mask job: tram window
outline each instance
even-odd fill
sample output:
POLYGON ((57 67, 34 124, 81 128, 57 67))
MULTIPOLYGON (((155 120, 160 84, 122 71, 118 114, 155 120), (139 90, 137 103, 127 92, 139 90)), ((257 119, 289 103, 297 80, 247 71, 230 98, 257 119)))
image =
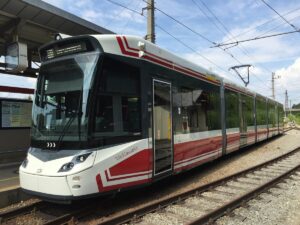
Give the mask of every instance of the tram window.
POLYGON ((93 135, 100 146, 101 145, 107 145, 121 143, 134 140, 140 138, 141 133, 140 92, 139 81, 140 83, 139 69, 121 62, 116 61, 106 58, 108 59, 104 59, 103 66, 98 87, 97 86, 96 108, 94 113, 95 117, 95 123, 93 131, 93 135))
POLYGON ((173 90, 173 105, 174 125, 173 123, 175 133, 191 133, 212 130, 216 129, 220 129, 220 110, 219 106, 220 102, 218 92, 208 92, 204 90, 200 89, 194 89, 183 87, 176 89, 175 87, 173 90))
POLYGON ((256 121, 257 125, 266 125, 267 123, 267 112, 266 101, 264 99, 258 98, 256 100, 256 121))
POLYGON ((283 125, 284 121, 284 110, 282 105, 279 105, 278 108, 278 116, 279 116, 278 120, 279 126, 283 126, 284 124, 283 125))
POLYGON ((140 122, 139 117, 140 119, 139 100, 137 97, 122 97, 122 112, 123 126, 123 130, 129 132, 139 132, 140 130, 140 122))
POLYGON ((245 103, 242 108, 243 112, 243 113, 245 116, 247 126, 254 126, 254 102, 253 97, 248 96, 244 95, 241 95, 241 100, 245 103))
POLYGON ((112 100, 112 96, 100 96, 97 98, 96 109, 96 119, 95 124, 96 122, 95 131, 98 132, 102 132, 113 131, 113 113, 112 100))
POLYGON ((239 112, 239 98, 237 93, 232 91, 226 90, 225 91, 225 101, 226 119, 226 128, 238 128, 239 126, 239 116, 238 118, 239 112))
POLYGON ((269 127, 275 127, 275 104, 273 102, 269 101, 268 104, 268 121, 269 127))

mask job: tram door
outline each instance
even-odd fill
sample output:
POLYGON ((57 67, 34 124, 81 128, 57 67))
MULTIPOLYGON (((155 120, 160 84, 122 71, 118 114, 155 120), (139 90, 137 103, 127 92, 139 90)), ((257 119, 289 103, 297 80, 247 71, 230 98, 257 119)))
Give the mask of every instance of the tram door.
POLYGON ((246 103, 242 96, 241 99, 241 104, 240 104, 241 106, 240 113, 241 111, 240 116, 241 114, 240 119, 240 134, 241 132, 240 141, 240 146, 248 145, 247 144, 247 129, 246 112, 247 108, 246 107, 246 103))
POLYGON ((157 80, 153 80, 153 140, 154 162, 154 176, 163 174, 172 170, 173 155, 172 140, 172 112, 171 89, 171 83, 161 81, 157 80))

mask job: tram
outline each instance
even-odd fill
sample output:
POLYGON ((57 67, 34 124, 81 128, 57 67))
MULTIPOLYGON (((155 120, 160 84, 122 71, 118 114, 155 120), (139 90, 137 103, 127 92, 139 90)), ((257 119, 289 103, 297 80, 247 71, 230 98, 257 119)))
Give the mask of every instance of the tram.
POLYGON ((174 175, 255 143, 283 133, 283 105, 224 79, 216 74, 171 53, 139 37, 118 35, 86 35, 54 41, 40 48, 41 65, 33 105, 31 137, 31 144, 26 158, 20 167, 20 185, 25 192, 48 200, 67 201, 103 194, 108 194, 153 183, 163 178, 174 175))

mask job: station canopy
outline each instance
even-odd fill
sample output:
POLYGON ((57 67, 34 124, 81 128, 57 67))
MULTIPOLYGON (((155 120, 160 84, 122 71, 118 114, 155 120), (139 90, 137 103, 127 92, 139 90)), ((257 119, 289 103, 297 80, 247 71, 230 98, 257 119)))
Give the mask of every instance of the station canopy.
MULTIPOLYGON (((5 56, 6 52, 6 48, 10 43, 19 42, 25 43, 27 46, 27 50, 28 68, 25 70, 14 74, 19 75, 36 77, 36 69, 31 68, 31 62, 39 62, 38 49, 40 46, 53 40, 56 33, 61 33, 73 36, 85 34, 111 34, 114 32, 94 24, 40 0, 0 0, 0 56, 5 56)), ((0 65, 0 73, 12 73, 4 68, 8 65, 2 62, 0 65)))

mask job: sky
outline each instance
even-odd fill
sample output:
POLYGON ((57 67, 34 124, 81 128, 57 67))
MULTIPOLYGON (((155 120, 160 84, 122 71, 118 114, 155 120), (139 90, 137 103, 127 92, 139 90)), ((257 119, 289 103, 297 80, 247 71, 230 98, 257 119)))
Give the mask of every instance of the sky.
MULTIPOLYGON (((250 82, 248 88, 271 98, 271 80, 272 72, 275 72, 275 92, 276 100, 284 103, 286 89, 290 98, 293 105, 300 102, 300 49, 300 32, 275 37, 240 43, 236 45, 230 45, 218 48, 213 46, 220 43, 234 42, 263 36, 292 31, 300 28, 300 0, 283 1, 279 0, 263 0, 280 14, 282 18, 272 10, 261 0, 159 0, 155 1, 156 44, 163 48, 191 61, 241 85, 243 84, 234 71, 229 70, 230 67, 243 64, 250 64, 250 82)), ((142 11, 147 5, 144 0, 43 0, 48 3, 119 34, 126 34, 144 37, 146 33, 146 11, 142 11), (124 5, 129 9, 126 9, 111 1, 124 5)), ((35 80, 24 77, 19 86, 35 87, 35 80)), ((10 86, 9 76, 5 76, 0 82, 10 86)), ((242 69, 241 74, 246 76, 246 71, 242 69)))

